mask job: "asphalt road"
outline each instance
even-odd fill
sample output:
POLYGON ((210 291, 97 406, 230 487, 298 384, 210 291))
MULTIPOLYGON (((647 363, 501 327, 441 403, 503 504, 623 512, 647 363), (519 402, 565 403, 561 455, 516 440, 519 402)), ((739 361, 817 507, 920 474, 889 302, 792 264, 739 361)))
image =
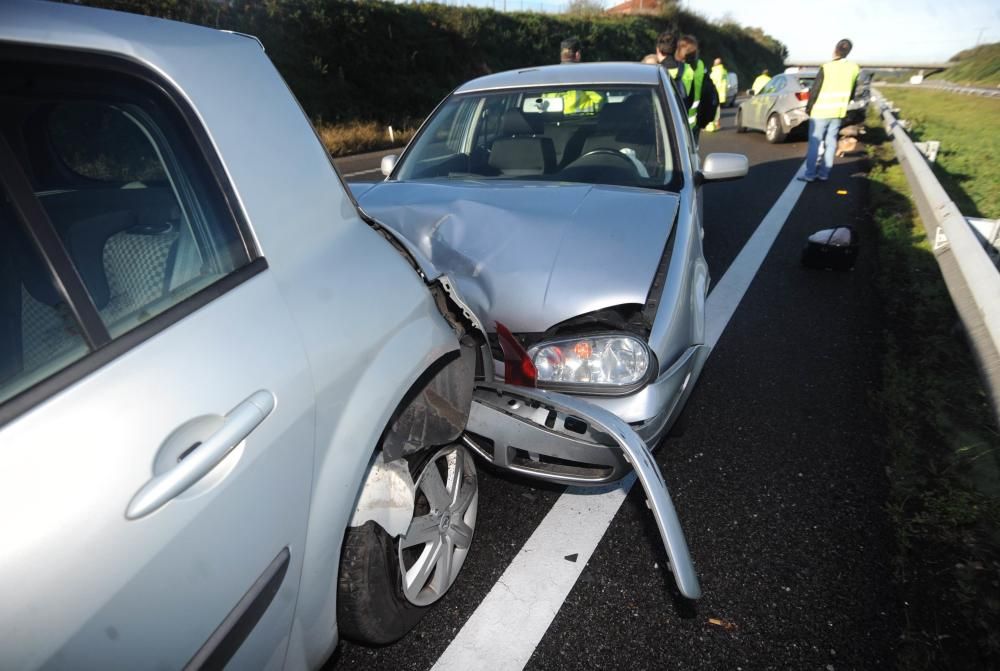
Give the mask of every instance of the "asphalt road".
MULTIPOLYGON (((873 284, 874 236, 864 212, 865 184, 861 157, 840 159, 828 183, 807 185, 708 362, 686 409, 686 433, 665 439, 656 453, 677 507, 705 594, 696 604, 680 599, 666 567, 666 557, 640 488, 634 488, 528 662, 527 669, 877 669, 891 666, 897 619, 889 572, 890 531, 882 509, 886 495, 880 421, 869 394, 878 382, 881 311, 873 284), (862 248, 856 270, 845 273, 803 270, 798 257, 807 235, 817 230, 845 222, 860 229, 862 248)), ((494 584, 563 490, 481 469, 479 515, 475 543, 456 585, 409 636, 391 646, 374 650, 343 641, 326 669, 430 669, 494 584)), ((727 110, 725 130, 703 136, 701 152, 730 151, 747 154, 752 166, 747 179, 705 187, 705 256, 717 282, 797 171, 806 150, 802 141, 770 146, 761 133, 736 134, 727 110)), ((350 173, 370 168, 353 163, 350 173)))

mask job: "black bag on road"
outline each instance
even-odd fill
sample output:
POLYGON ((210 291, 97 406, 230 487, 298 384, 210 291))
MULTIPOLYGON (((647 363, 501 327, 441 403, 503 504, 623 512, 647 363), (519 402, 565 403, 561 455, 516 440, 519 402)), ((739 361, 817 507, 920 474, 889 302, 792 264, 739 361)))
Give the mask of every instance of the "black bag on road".
POLYGON ((841 270, 850 270, 854 267, 859 248, 859 238, 853 226, 839 226, 831 229, 825 229, 817 232, 810 236, 802 253, 801 260, 802 265, 809 268, 841 270))

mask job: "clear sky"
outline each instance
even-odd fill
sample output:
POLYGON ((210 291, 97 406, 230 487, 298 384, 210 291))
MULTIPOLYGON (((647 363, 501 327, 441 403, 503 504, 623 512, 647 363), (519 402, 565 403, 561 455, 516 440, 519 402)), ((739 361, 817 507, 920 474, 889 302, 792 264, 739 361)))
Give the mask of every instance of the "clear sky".
POLYGON ((846 36, 855 44, 850 58, 860 61, 912 62, 917 61, 943 61, 962 49, 974 47, 978 43, 1000 42, 1000 0, 783 0, 683 0, 683 6, 710 19, 732 18, 740 24, 760 27, 788 46, 790 60, 819 61, 829 59, 836 41, 846 36))
MULTIPOLYGON (((789 47, 790 60, 819 61, 828 60, 838 39, 848 36, 855 45, 851 57, 861 61, 913 62, 918 61, 944 61, 957 52, 980 43, 1000 42, 1000 0, 681 0, 682 6, 713 20, 731 18, 740 24, 760 27, 789 47)), ((570 0, 437 0, 449 4, 484 6, 498 9, 555 12, 564 10, 570 0)), ((606 8, 622 0, 601 0, 606 8)))

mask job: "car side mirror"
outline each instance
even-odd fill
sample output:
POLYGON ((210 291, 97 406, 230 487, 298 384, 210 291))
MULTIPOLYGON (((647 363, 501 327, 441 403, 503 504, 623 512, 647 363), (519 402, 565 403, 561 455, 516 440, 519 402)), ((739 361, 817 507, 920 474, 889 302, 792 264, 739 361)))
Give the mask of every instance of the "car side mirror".
POLYGON ((398 160, 398 156, 394 154, 385 155, 381 160, 380 169, 384 176, 389 176, 393 170, 398 160))
POLYGON ((727 181, 742 178, 748 174, 749 164, 747 157, 741 154, 716 152, 707 156, 696 176, 696 184, 711 181, 727 181))

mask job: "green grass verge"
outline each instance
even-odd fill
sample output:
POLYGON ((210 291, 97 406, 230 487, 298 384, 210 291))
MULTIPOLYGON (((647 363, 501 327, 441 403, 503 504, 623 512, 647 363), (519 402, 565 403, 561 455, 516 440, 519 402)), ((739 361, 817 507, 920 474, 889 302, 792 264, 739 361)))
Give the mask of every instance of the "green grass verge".
POLYGON ((916 141, 937 140, 941 142, 941 149, 933 168, 943 186, 964 215, 1000 218, 1000 110, 1000 99, 962 95, 941 91, 913 89, 887 89, 882 92, 902 112, 898 115, 912 123, 911 137, 916 141))
POLYGON ((887 426, 890 491, 888 511, 896 531, 897 551, 893 566, 904 616, 897 666, 901 669, 971 669, 1000 668, 1000 472, 1000 436, 956 314, 910 196, 908 184, 876 115, 870 114, 867 141, 871 160, 870 209, 879 234, 879 287, 886 313, 885 350, 882 387, 875 394, 887 426))

